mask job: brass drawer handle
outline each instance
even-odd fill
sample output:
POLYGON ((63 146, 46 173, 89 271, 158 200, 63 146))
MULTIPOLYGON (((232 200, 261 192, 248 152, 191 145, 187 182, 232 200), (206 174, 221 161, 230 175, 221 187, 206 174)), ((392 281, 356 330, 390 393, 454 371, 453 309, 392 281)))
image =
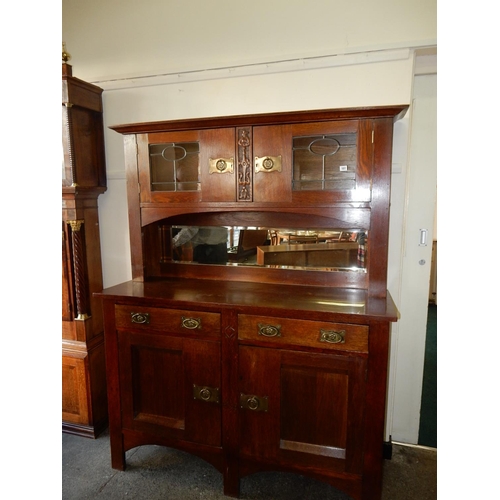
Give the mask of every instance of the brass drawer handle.
POLYGON ((320 335, 319 342, 324 342, 334 344, 341 343, 345 343, 345 337, 346 331, 344 330, 334 331, 336 330, 328 330, 320 329, 320 335))
POLYGON ((149 324, 150 322, 150 314, 148 313, 141 313, 131 312, 131 322, 137 324, 149 324))
POLYGON ((268 397, 261 397, 254 395, 250 395, 240 394, 240 407, 243 409, 247 409, 253 411, 261 411, 268 412, 268 397))
POLYGON ((202 328, 201 327, 201 318, 193 318, 181 316, 181 327, 184 328, 191 330, 198 329, 202 328))
POLYGON ((261 335, 265 337, 281 337, 281 325, 270 325, 258 323, 258 335, 261 335))
POLYGON ((219 403, 219 388, 213 388, 205 386, 198 386, 193 383, 193 398, 201 401, 219 403))

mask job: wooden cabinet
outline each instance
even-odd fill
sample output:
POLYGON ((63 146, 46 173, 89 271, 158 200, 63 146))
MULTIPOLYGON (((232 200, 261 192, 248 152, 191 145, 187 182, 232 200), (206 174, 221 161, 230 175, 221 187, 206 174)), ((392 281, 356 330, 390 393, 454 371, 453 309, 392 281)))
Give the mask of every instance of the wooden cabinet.
POLYGON ((126 469, 125 451, 145 443, 176 447, 204 458, 222 473, 225 495, 238 497, 240 477, 266 470, 280 470, 304 474, 330 483, 357 499, 380 499, 382 480, 382 458, 390 325, 399 316, 386 287, 390 173, 393 123, 407 108, 397 107, 302 112, 113 126, 125 139, 133 280, 95 294, 103 301, 112 465, 117 469, 126 469), (214 228, 227 230, 228 253, 239 249, 234 232, 260 235, 253 248, 246 248, 245 259, 229 258, 219 264, 194 258, 197 246, 222 245, 206 235, 214 228), (189 233, 190 245, 177 250, 184 230, 189 233), (265 261, 263 256, 286 255, 287 261, 265 261))
POLYGON ((287 466, 311 465, 341 472, 361 473, 362 468, 362 450, 359 430, 362 426, 364 413, 364 399, 368 346, 368 326, 343 324, 284 318, 270 318, 239 315, 239 376, 240 406, 243 410, 240 417, 241 455, 250 459, 261 458, 287 466), (301 352, 299 348, 309 348, 312 352, 301 352))
POLYGON ((63 153, 62 190, 62 430, 66 432, 95 438, 107 425, 107 405, 102 308, 100 300, 92 294, 102 289, 102 275, 97 197, 106 190, 101 93, 102 89, 73 77, 71 65, 62 63, 62 137, 63 153))
POLYGON ((138 313, 136 307, 117 305, 115 309, 117 330, 119 339, 120 391, 124 428, 212 446, 221 446, 220 347, 220 314, 144 307, 138 313))
MULTIPOLYGON (((364 422, 369 330, 369 326, 323 321, 309 321, 292 318, 262 317, 240 315, 238 319, 239 353, 240 429, 240 466, 254 472, 261 467, 299 471, 313 468, 315 478, 326 480, 342 480, 350 474, 361 476, 363 472, 363 426, 364 422)), ((353 496, 360 493, 352 482, 347 481, 341 486, 353 496)))
MULTIPOLYGON (((330 201, 371 201, 372 162, 374 125, 373 120, 361 119, 342 120, 292 124, 279 124, 280 115, 276 115, 278 124, 151 133, 140 133, 136 134, 141 203, 233 202, 237 201, 270 203, 278 200, 284 204, 294 201, 307 202, 305 191, 321 192, 323 199, 330 201)), ((129 131, 132 126, 114 127, 119 131, 129 131)))

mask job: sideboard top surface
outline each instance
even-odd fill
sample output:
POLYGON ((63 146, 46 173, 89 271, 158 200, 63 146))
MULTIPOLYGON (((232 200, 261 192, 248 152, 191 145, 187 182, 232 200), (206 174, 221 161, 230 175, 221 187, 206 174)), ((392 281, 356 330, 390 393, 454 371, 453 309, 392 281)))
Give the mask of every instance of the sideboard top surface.
POLYGON ((346 289, 262 283, 254 282, 222 281, 215 282, 208 280, 184 279, 170 279, 144 282, 138 281, 129 281, 106 289, 96 295, 104 299, 109 299, 125 303, 129 301, 137 304, 142 301, 148 306, 200 307, 206 309, 252 309, 254 313, 285 315, 289 317, 297 316, 303 318, 305 314, 324 316, 330 314, 335 315, 338 319, 353 320, 352 316, 369 320, 398 321, 398 312, 389 293, 385 298, 370 297, 365 289, 346 289))

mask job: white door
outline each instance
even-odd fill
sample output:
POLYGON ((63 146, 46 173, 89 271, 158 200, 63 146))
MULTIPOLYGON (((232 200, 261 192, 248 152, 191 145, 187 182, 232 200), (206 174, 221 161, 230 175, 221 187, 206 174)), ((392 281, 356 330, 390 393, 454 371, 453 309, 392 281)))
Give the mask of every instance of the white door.
POLYGON ((436 142, 437 116, 437 74, 415 76, 410 125, 410 140, 408 164, 405 213, 403 219, 403 235, 401 267, 401 285, 398 307, 401 315, 392 337, 390 378, 390 392, 388 402, 388 428, 385 433, 392 435, 392 440, 417 445, 418 439, 428 304, 437 186, 437 147, 436 142))

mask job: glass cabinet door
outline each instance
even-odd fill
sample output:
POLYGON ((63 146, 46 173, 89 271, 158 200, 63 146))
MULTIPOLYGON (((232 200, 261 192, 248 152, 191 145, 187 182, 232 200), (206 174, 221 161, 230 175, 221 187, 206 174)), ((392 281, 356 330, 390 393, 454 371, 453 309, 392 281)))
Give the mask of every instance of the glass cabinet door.
POLYGON ((326 133, 306 136, 294 136, 292 140, 293 154, 292 164, 293 170, 292 189, 296 191, 307 190, 324 191, 352 190, 356 188, 357 160, 357 133, 346 133, 330 134, 326 133))
POLYGON ((234 138, 234 128, 221 129, 144 134, 138 136, 139 170, 139 180, 141 191, 141 202, 172 202, 235 201, 234 138))
POLYGON ((290 136, 292 163, 292 198, 297 201, 310 199, 312 192, 326 201, 357 201, 362 202, 371 200, 372 154, 371 120, 352 120, 348 121, 303 124, 291 126, 290 136))
POLYGON ((191 142, 165 142, 150 144, 149 149, 150 173, 151 180, 150 187, 152 192, 160 192, 197 191, 200 189, 199 168, 199 141, 191 142))
POLYGON ((254 127, 254 134, 254 200, 262 202, 279 199, 284 202, 295 201, 302 203, 313 203, 320 199, 328 202, 343 201, 358 201, 363 202, 371 200, 372 148, 371 120, 350 120, 348 121, 324 122, 289 125, 254 127))

